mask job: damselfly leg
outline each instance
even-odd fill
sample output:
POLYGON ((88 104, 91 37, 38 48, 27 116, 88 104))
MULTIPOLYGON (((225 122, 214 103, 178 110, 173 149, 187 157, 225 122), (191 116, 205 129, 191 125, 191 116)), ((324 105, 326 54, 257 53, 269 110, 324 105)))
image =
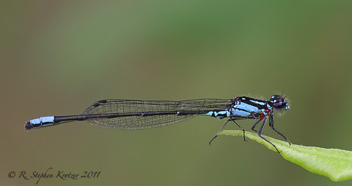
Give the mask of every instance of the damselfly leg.
POLYGON ((229 121, 233 121, 243 132, 243 137, 245 142, 246 141, 245 136, 245 130, 234 120, 236 119, 231 118, 231 117, 230 115, 230 119, 227 120, 215 136, 209 141, 209 145, 211 145, 211 143, 219 134, 224 128, 229 121))

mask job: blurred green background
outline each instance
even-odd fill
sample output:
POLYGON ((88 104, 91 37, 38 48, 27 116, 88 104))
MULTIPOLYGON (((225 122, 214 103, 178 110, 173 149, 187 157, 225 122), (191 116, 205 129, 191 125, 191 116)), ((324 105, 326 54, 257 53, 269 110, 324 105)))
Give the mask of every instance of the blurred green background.
MULTIPOLYGON (((195 0, 175 1, 36 1, 9 1, 1 3, 0 84, 0 162, 0 175, 1 185, 35 185, 38 179, 26 180, 18 177, 20 171, 44 173, 51 166, 49 173, 55 174, 59 171, 83 174, 84 171, 101 171, 99 178, 71 180, 41 179, 37 185, 234 185, 352 185, 352 180, 336 183, 325 177, 311 173, 300 167, 285 160, 278 154, 253 141, 244 142, 241 137, 219 136, 210 147, 208 143, 225 121, 202 116, 171 126, 139 131, 122 131, 106 130, 91 126, 83 121, 38 130, 24 131, 24 122, 42 116, 80 114, 92 103, 101 99, 162 99, 175 100, 205 98, 221 98, 228 99, 243 95, 268 98, 273 94, 283 92, 291 100, 291 109, 282 117, 275 115, 275 125, 292 143, 305 145, 352 150, 352 108, 352 63, 352 1, 199 1, 195 0), (16 178, 8 178, 9 171, 16 171, 16 178)), ((267 126, 264 131, 269 136, 282 139, 267 126)), ((253 121, 240 121, 243 127, 249 131, 253 121)), ((238 129, 233 125, 228 125, 226 129, 238 129)))

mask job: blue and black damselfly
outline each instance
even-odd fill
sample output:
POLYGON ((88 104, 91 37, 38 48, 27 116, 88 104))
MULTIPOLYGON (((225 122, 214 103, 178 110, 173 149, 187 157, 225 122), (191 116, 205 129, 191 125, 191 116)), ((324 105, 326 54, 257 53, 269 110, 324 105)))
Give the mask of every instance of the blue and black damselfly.
POLYGON ((104 128, 119 130, 128 130, 145 129, 170 125, 176 123, 189 119, 199 115, 204 115, 222 119, 227 118, 227 120, 216 135, 211 140, 209 144, 217 137, 219 133, 226 125, 230 121, 234 122, 243 132, 244 140, 245 138, 245 130, 235 121, 247 119, 258 120, 251 128, 253 131, 257 132, 260 137, 272 145, 279 152, 275 145, 262 136, 262 130, 267 120, 269 120, 269 126, 286 140, 290 144, 291 144, 283 134, 274 128, 273 111, 281 111, 288 110, 289 106, 285 99, 282 95, 273 95, 269 101, 256 99, 244 96, 236 97, 233 99, 200 99, 176 101, 165 101, 159 100, 155 101, 145 100, 133 100, 115 99, 101 100, 96 102, 87 108, 82 115, 56 116, 46 116, 30 120, 25 125, 26 130, 34 129, 61 124, 72 121, 86 121, 92 125, 104 128), (258 131, 254 129, 262 120, 262 123, 258 131))

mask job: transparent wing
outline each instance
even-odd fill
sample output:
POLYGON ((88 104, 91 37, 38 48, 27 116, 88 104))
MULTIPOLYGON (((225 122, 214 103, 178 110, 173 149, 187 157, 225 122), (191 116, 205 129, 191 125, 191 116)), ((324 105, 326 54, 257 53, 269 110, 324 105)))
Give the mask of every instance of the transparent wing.
POLYGON ((231 104, 231 100, 225 99, 196 99, 194 100, 172 101, 154 101, 132 100, 102 100, 93 104, 85 110, 83 115, 87 117, 91 115, 111 115, 114 117, 93 117, 87 120, 86 121, 95 126, 119 130, 127 130, 144 129, 169 125, 193 118, 194 116, 204 114, 210 111, 217 110, 224 110, 231 104))

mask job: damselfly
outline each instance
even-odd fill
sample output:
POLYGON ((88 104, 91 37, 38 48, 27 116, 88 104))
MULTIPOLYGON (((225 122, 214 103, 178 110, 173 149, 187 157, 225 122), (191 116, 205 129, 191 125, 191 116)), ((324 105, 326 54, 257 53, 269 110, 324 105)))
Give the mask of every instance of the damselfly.
POLYGON ((216 135, 212 138, 209 144, 214 140, 223 129, 229 121, 234 122, 243 132, 244 140, 245 138, 245 130, 235 121, 246 119, 259 120, 250 128, 257 133, 260 137, 272 145, 279 152, 275 145, 262 136, 262 130, 267 120, 269 120, 269 126, 286 140, 290 144, 291 144, 283 134, 274 128, 273 110, 279 111, 288 110, 289 106, 282 95, 273 95, 269 101, 256 99, 244 96, 236 97, 233 99, 200 99, 176 101, 157 101, 113 99, 103 100, 97 101, 86 109, 82 115, 56 116, 46 116, 30 120, 25 125, 25 129, 28 130, 35 128, 39 128, 56 125, 72 121, 80 121, 84 120, 92 125, 105 128, 120 130, 126 130, 145 129, 169 125, 193 118, 198 115, 204 115, 222 119, 227 117, 227 120, 216 135), (263 121, 258 131, 254 129, 260 121, 263 121))

